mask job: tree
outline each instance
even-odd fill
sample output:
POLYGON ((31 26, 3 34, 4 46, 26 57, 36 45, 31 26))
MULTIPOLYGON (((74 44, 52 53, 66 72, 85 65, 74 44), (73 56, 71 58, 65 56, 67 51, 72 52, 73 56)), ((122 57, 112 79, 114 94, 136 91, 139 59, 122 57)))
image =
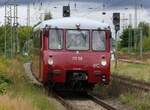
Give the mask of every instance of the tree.
POLYGON ((133 37, 134 39, 134 29, 130 28, 126 28, 128 29, 123 30, 123 32, 121 36, 120 37, 121 41, 120 42, 120 46, 121 48, 125 48, 128 47, 128 43, 130 42, 132 47, 134 44, 133 37), (129 40, 130 40, 130 41, 129 42, 129 40))
POLYGON ((121 40, 120 45, 121 48, 125 48, 128 47, 129 42, 130 42, 130 46, 133 46, 135 42, 134 40, 135 38, 133 37, 136 37, 136 42, 139 47, 140 37, 140 29, 142 29, 143 37, 145 42, 143 43, 147 43, 143 45, 146 46, 147 46, 149 42, 150 45, 149 39, 150 35, 150 27, 148 23, 144 22, 140 22, 138 26, 138 30, 137 28, 136 31, 136 36, 133 35, 135 34, 134 31, 135 29, 131 28, 131 27, 126 29, 123 31, 121 36, 120 37, 121 40), (130 38, 129 36, 130 34, 130 38))
POLYGON ((4 53, 5 43, 5 28, 7 28, 7 31, 6 42, 7 40, 6 44, 6 48, 7 52, 10 52, 11 48, 10 50, 11 44, 11 38, 12 40, 11 36, 12 38, 11 33, 11 26, 9 25, 5 25, 7 26, 1 26, 0 29, 0 53, 4 53))
POLYGON ((138 26, 140 28, 142 28, 143 36, 148 37, 149 37, 149 27, 150 27, 148 23, 144 22, 140 22, 138 26))
POLYGON ((20 27, 19 27, 17 31, 18 31, 19 41, 19 43, 21 51, 23 51, 24 46, 27 41, 31 39, 30 38, 32 37, 33 30, 32 32, 32 27, 26 26, 22 26, 20 27))
POLYGON ((4 51, 4 41, 5 33, 5 29, 3 25, 1 28, 0 26, 0 53, 3 53, 4 51))
MULTIPOLYGON (((11 33, 11 26, 7 25, 8 26, 1 26, 0 29, 0 54, 3 54, 4 52, 5 44, 5 40, 4 42, 5 38, 5 27, 7 27, 7 31, 6 42, 7 40, 6 47, 7 47, 6 50, 8 55, 10 54, 11 46, 11 38, 12 40, 11 36, 12 37, 10 33, 11 33)), ((22 26, 17 28, 18 38, 18 42, 19 42, 17 46, 19 46, 20 51, 22 51, 26 42, 32 37, 32 27, 22 26)), ((13 40, 14 42, 14 38, 13 36, 13 40)))

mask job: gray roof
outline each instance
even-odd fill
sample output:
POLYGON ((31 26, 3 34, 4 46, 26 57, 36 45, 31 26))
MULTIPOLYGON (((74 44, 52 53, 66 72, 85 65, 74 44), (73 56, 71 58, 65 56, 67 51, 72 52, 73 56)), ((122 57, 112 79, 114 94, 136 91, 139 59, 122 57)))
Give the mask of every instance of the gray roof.
POLYGON ((44 21, 42 22, 34 28, 35 31, 41 29, 46 28, 44 27, 49 26, 51 28, 55 28, 70 29, 77 29, 77 26, 75 25, 80 24, 80 29, 100 29, 98 28, 103 29, 108 29, 108 26, 110 26, 106 24, 99 21, 92 20, 83 18, 70 17, 66 17, 66 18, 53 19, 44 21))

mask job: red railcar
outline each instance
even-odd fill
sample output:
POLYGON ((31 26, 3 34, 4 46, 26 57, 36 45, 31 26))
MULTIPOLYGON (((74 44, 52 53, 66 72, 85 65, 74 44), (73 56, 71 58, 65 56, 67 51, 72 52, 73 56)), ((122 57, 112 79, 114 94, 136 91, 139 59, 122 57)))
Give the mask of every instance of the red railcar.
POLYGON ((101 83, 108 84, 110 77, 110 30, 107 24, 101 23, 97 21, 80 18, 69 17, 69 18, 54 19, 50 20, 44 21, 34 28, 34 32, 33 43, 34 44, 33 53, 34 53, 32 65, 33 72, 40 81, 45 84, 49 84, 49 87, 53 87, 58 89, 63 88, 70 90, 83 90, 92 89, 96 83, 101 83))

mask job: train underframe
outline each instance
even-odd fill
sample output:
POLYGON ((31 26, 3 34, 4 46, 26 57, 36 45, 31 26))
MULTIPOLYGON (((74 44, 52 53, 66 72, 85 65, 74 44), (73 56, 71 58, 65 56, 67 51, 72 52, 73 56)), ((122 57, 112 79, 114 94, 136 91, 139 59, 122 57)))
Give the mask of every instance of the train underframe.
POLYGON ((52 81, 53 74, 48 74, 48 87, 51 89, 63 91, 89 91, 93 90, 94 86, 96 83, 89 83, 88 80, 88 76, 86 72, 82 71, 67 71, 66 75, 66 79, 64 83, 59 83, 52 81))

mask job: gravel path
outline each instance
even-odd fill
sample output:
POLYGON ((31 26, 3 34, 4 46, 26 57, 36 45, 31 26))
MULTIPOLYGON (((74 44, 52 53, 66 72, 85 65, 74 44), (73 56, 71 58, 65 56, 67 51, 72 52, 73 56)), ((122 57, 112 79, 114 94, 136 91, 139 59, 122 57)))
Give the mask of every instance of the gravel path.
POLYGON ((42 86, 42 85, 33 75, 31 69, 31 62, 27 63, 24 64, 25 71, 27 75, 32 83, 37 85, 42 86))
POLYGON ((67 101, 76 107, 80 110, 107 110, 105 109, 101 106, 90 100, 67 100, 67 101))

